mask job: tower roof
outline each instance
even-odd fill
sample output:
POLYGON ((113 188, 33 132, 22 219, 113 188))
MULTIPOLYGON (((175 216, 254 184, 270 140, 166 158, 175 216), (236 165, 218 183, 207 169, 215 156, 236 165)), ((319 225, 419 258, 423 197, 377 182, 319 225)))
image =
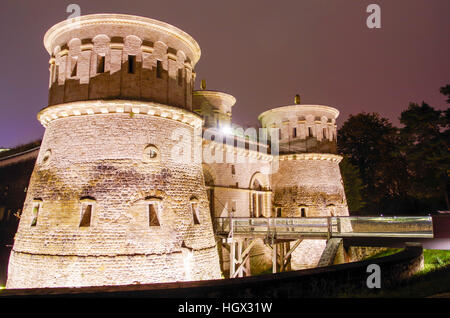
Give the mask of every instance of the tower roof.
POLYGON ((310 105, 299 104, 293 105, 283 106, 271 109, 262 113, 257 117, 261 122, 265 118, 270 116, 285 115, 297 113, 302 113, 307 114, 319 112, 322 113, 326 113, 332 116, 336 119, 339 115, 339 111, 335 108, 329 106, 319 105, 310 105))

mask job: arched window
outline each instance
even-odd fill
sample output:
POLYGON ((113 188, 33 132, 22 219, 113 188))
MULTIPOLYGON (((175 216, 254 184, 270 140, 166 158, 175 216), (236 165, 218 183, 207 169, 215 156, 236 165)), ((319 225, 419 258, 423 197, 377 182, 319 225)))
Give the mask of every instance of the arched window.
POLYGON ((307 207, 304 205, 300 205, 298 208, 298 215, 303 218, 306 217, 307 217, 307 207))
POLYGON ((250 216, 253 217, 264 217, 264 212, 266 208, 266 202, 265 197, 267 194, 265 193, 263 185, 262 185, 260 180, 257 178, 262 176, 260 175, 255 175, 252 179, 251 185, 250 188, 250 195, 251 207, 250 216))
POLYGON ((81 205, 81 212, 80 216, 79 227, 90 227, 91 225, 94 207, 96 201, 94 198, 86 196, 87 197, 83 197, 80 199, 81 205))
POLYGON ((160 218, 162 202, 162 199, 158 197, 147 197, 145 201, 146 201, 146 205, 148 214, 148 223, 149 227, 159 227, 160 225, 160 218))
POLYGON ((336 206, 333 204, 329 204, 328 206, 327 204, 327 209, 329 213, 330 216, 332 217, 336 216, 336 206))

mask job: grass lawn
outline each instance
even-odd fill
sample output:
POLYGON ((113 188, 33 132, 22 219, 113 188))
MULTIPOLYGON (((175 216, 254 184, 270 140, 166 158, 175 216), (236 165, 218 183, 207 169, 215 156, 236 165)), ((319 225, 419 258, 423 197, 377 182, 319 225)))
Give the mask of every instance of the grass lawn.
MULTIPOLYGON (((424 269, 420 271, 410 278, 389 289, 374 290, 354 295, 346 295, 346 297, 386 297, 390 298, 399 297, 427 297, 442 293, 446 293, 450 292, 450 250, 424 250, 424 269)), ((400 249, 389 249, 387 250, 372 256, 366 259, 370 259, 392 255, 402 250, 400 249)))

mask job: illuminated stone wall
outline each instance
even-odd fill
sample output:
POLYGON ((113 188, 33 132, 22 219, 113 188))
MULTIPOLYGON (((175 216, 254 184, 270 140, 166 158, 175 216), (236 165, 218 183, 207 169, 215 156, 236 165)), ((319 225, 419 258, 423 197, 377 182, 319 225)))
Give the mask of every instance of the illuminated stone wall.
MULTIPOLYGON (((43 41, 50 56, 49 105, 37 115, 46 130, 29 186, 9 265, 7 288, 107 285, 147 283, 221 278, 219 256, 225 272, 229 267, 228 253, 214 237, 211 217, 261 217, 276 217, 277 209, 281 207, 281 217, 300 217, 303 208, 307 217, 349 215, 338 164, 342 157, 336 155, 336 119, 339 112, 331 107, 316 105, 295 105, 270 110, 259 116, 264 128, 280 128, 280 155, 262 154, 253 150, 244 138, 236 136, 236 143, 229 147, 217 140, 201 139, 202 128, 214 127, 220 130, 231 123, 231 110, 236 100, 230 95, 215 91, 193 91, 195 75, 194 68, 200 57, 200 48, 192 38, 181 30, 159 21, 133 16, 108 14, 87 16, 58 23, 48 31, 43 41), (221 153, 222 160, 213 162, 201 158, 202 142, 203 150, 212 147, 214 153, 221 153), (156 207, 159 225, 152 224, 151 206, 156 207), (86 227, 86 206, 90 209, 89 223, 86 227), (278 161, 277 170, 270 170, 274 161, 278 161), (239 147, 239 138, 245 141, 239 147), (232 153, 233 161, 226 159, 232 153), (194 216, 192 207, 198 208, 194 216)), ((325 247, 324 240, 304 240, 292 255, 292 268, 297 269, 316 266, 325 247)), ((269 270, 271 264, 271 251, 260 239, 250 253, 253 274, 269 270)))
MULTIPOLYGON (((281 134, 280 139, 280 156, 278 156, 278 170, 272 174, 271 181, 274 210, 283 217, 309 217, 348 216, 348 210, 339 164, 342 158, 336 154, 336 126, 335 121, 339 114, 338 110, 331 107, 319 105, 292 105, 271 109, 258 116, 264 128, 278 128, 281 134)), ((302 269, 316 266, 326 245, 326 240, 318 240, 304 239, 292 254, 292 269, 302 269)))
POLYGON ((211 221, 201 162, 194 155, 194 149, 202 147, 200 136, 202 119, 190 111, 192 74, 190 69, 198 60, 200 51, 195 41, 182 31, 164 23, 144 18, 116 15, 94 15, 82 17, 79 23, 65 21, 50 29, 43 41, 51 54, 50 105, 37 115, 46 130, 29 186, 9 265, 7 288, 16 288, 129 284, 192 280, 215 279, 221 277, 219 262, 211 221), (95 72, 99 56, 106 56, 104 72, 95 72), (76 78, 69 78, 72 73, 68 69, 71 59, 77 60, 76 78), (158 59, 162 60, 162 78, 158 78, 153 67, 158 59), (128 55, 133 55, 137 63, 130 74, 128 55), (157 226, 151 217, 157 215, 157 226))
POLYGON ((49 105, 53 105, 81 100, 112 99, 117 98, 152 101, 176 106, 192 110, 192 93, 195 77, 194 68, 200 56, 200 47, 188 34, 166 23, 142 17, 114 14, 99 14, 80 17, 78 21, 72 19, 57 24, 48 31, 44 39, 45 46, 50 55, 49 105))

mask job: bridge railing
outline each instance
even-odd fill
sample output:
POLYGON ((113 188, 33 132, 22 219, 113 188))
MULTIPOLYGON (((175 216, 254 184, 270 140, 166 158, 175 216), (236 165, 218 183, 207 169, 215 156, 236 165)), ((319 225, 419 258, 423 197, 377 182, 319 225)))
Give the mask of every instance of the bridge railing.
POLYGON ((292 235, 328 237, 390 237, 433 237, 432 217, 407 217, 330 217, 308 218, 243 218, 239 217, 229 218, 215 218, 214 223, 215 233, 223 235, 250 235, 287 236, 292 235))

